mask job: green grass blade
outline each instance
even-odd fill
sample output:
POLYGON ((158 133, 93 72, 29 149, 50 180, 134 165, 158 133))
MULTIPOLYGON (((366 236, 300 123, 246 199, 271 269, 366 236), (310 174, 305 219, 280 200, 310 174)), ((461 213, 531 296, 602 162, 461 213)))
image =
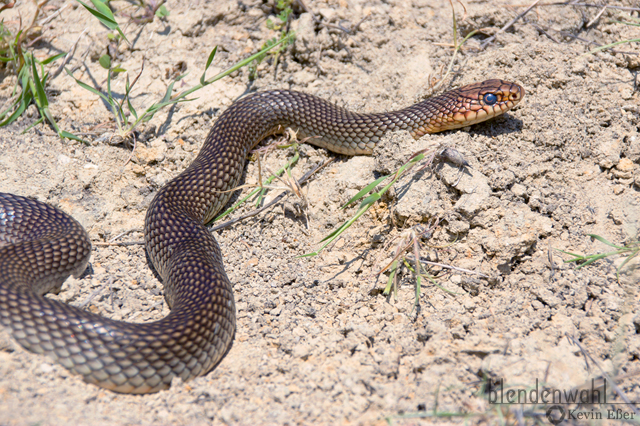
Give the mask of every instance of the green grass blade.
MULTIPOLYGON (((137 113, 130 100, 130 93, 132 88, 130 84, 130 81, 128 73, 126 77, 125 88, 125 94, 123 100, 123 101, 126 99, 128 109, 134 117, 137 122, 138 117, 137 113)), ((120 104, 120 109, 122 109, 122 101, 120 104)))
POLYGON ((600 46, 584 54, 578 57, 582 57, 590 55, 609 48, 622 44, 629 43, 635 43, 640 42, 640 38, 636 39, 634 39, 624 40, 612 43, 606 45, 600 46))
POLYGON ((380 199, 382 195, 381 193, 375 193, 373 194, 372 194, 366 198, 361 202, 361 206, 367 205, 368 204, 372 204, 380 199))
MULTIPOLYGON (((238 201, 232 206, 212 220, 210 223, 213 223, 219 220, 228 215, 238 208, 242 204, 252 197, 261 192, 261 187, 257 187, 244 197, 238 201)), ((299 151, 296 149, 296 153, 293 158, 288 161, 285 165, 275 172, 268 178, 262 183, 262 187, 268 185, 273 182, 276 178, 280 176, 289 168, 296 164, 299 158, 299 151)))
POLYGON ((343 232, 359 219, 371 206, 373 204, 369 204, 360 208, 360 209, 352 218, 348 220, 341 226, 336 230, 322 240, 321 242, 324 242, 320 248, 312 253, 308 253, 303 255, 297 256, 297 258, 301 258, 314 256, 318 254, 331 243, 343 232))
POLYGON ((214 58, 217 51, 218 46, 215 46, 213 50, 211 52, 206 63, 206 65, 200 79, 200 84, 204 86, 206 82, 206 72, 210 66, 214 58))
POLYGON ((84 143, 88 145, 89 143, 85 140, 73 134, 63 130, 59 132, 60 137, 75 140, 84 143))
MULTIPOLYGON (((244 60, 239 62, 230 68, 223 72, 191 88, 186 90, 171 98, 174 83, 184 78, 187 74, 182 75, 176 78, 170 85, 163 99, 160 103, 154 104, 150 107, 131 125, 131 129, 141 122, 148 122, 158 110, 164 107, 180 102, 187 101, 186 97, 192 93, 204 87, 251 63, 255 58, 267 51, 276 46, 277 44, 259 52, 244 60)), ((213 60, 213 55, 217 48, 215 48, 209 56, 209 59, 213 60)), ((280 41, 278 44, 282 43, 289 39, 288 37, 280 41)), ((292 38, 295 33, 291 33, 292 38)))
POLYGON ((619 280, 619 276, 620 270, 640 253, 640 248, 637 248, 631 255, 627 256, 627 257, 616 270, 616 275, 618 280, 619 280))
POLYGON ((38 108, 40 109, 48 107, 48 100, 45 93, 44 88, 37 71, 36 63, 35 58, 31 57, 32 73, 32 81, 35 87, 35 91, 37 104, 38 108))
POLYGON ((624 249, 624 247, 616 245, 612 243, 600 236, 595 234, 587 234, 588 236, 597 240, 609 246, 613 247, 617 249, 624 249))
POLYGON ((31 129, 44 121, 44 117, 41 116, 39 119, 30 125, 25 129, 21 132, 21 134, 25 134, 26 133, 31 129))
POLYGON ((388 296, 390 293, 393 284, 393 280, 395 276, 398 265, 398 260, 395 260, 392 264, 390 268, 390 272, 388 280, 387 285, 383 291, 383 295, 388 296))
POLYGON ((175 83, 179 80, 175 79, 170 82, 170 83, 160 104, 163 104, 169 102, 171 99, 171 94, 173 90, 175 83))
POLYGON ((48 107, 43 107, 41 111, 42 116, 46 117, 47 121, 53 126, 57 134, 60 135, 60 130, 50 111, 48 107))
POLYGON ((21 102, 22 98, 18 98, 6 109, 4 111, 0 112, 0 121, 4 119, 7 115, 8 114, 15 109, 17 105, 21 102))
POLYGON ((295 39, 295 32, 291 32, 290 34, 271 46, 266 47, 259 52, 240 62, 233 66, 227 70, 217 75, 206 81, 207 85, 208 84, 212 83, 224 77, 245 66, 249 64, 254 60, 265 53, 269 51, 273 48, 291 40, 295 39))
POLYGON ((166 106, 179 103, 193 101, 199 98, 181 99, 176 99, 178 98, 165 102, 158 103, 153 105, 145 111, 145 113, 135 122, 137 123, 141 122, 146 122, 152 119, 156 112, 166 106))
POLYGON ((97 9, 93 9, 86 4, 80 0, 76 0, 81 4, 104 25, 109 29, 118 31, 122 38, 129 43, 129 42, 120 28, 113 14, 107 4, 99 0, 90 0, 97 9))
POLYGON ((624 21, 612 20, 611 23, 616 23, 633 26, 640 26, 640 23, 630 22, 624 21))
POLYGON ((344 231, 348 222, 347 220, 345 223, 344 223, 322 239, 320 242, 324 242, 330 239, 332 239, 344 231))
POLYGON ((180 96, 176 96, 173 100, 171 97, 175 83, 181 80, 188 75, 188 72, 177 77, 171 81, 161 101, 152 105, 148 108, 140 119, 136 123, 140 121, 149 121, 155 114, 158 110, 166 106, 173 104, 197 99, 198 98, 190 99, 184 99, 180 96))
MULTIPOLYGON (((424 158, 425 156, 424 152, 421 152, 399 168, 397 172, 393 175, 394 177, 390 183, 389 183, 379 191, 369 196, 362 201, 359 209, 355 216, 348 220, 344 224, 321 240, 324 244, 315 252, 306 254, 298 257, 308 257, 316 255, 334 240, 364 214, 375 202, 379 200, 384 193, 400 178, 405 171, 412 167, 424 158)), ((372 184, 368 184, 369 188, 372 184)))
POLYGON ((110 103, 109 98, 100 91, 90 86, 75 78, 71 72, 67 69, 65 67, 65 70, 76 82, 79 85, 83 88, 101 97, 105 102, 110 103))
MULTIPOLYGON (((576 258, 583 259, 587 258, 583 255, 574 253, 566 251, 559 249, 555 249, 558 251, 564 254, 571 255, 569 256, 573 256, 576 258)), ((565 263, 568 262, 567 260, 565 263)))
POLYGON ((577 266, 576 265, 576 270, 587 266, 593 263, 598 260, 600 260, 610 255, 615 254, 615 252, 611 253, 608 253, 590 256, 588 258, 585 262, 577 266))
POLYGON ((4 121, 0 123, 0 127, 10 124, 18 118, 24 112, 33 98, 30 92, 24 94, 20 97, 18 108, 14 110, 14 112, 4 121))
POLYGON ((389 176, 382 176, 369 184, 360 191, 353 197, 342 206, 341 209, 344 209, 353 203, 361 198, 376 187, 389 176))
POLYGON ((129 110, 134 117, 136 121, 138 120, 138 116, 137 113, 135 109, 131 103, 129 98, 127 95, 126 99, 127 101, 127 105, 129 110))
POLYGON ((46 60, 41 61, 41 64, 46 65, 59 59, 65 56, 66 56, 67 53, 66 52, 62 52, 62 53, 55 55, 45 59, 46 60))

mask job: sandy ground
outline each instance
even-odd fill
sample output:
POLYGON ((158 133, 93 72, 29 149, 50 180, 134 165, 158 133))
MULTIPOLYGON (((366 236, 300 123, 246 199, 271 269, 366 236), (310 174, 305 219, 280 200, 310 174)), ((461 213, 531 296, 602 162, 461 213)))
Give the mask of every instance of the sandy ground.
MULTIPOLYGON (((592 46, 640 36, 639 28, 613 23, 624 12, 576 6, 538 6, 484 48, 480 44, 528 6, 500 0, 465 2, 467 16, 459 26, 462 35, 481 29, 464 47, 441 90, 493 77, 518 82, 528 91, 523 103, 501 118, 474 127, 414 141, 401 133, 390 136, 372 157, 347 158, 305 145, 293 175, 299 177, 316 164, 335 159, 303 189, 309 203, 303 216, 296 197, 217 234, 237 300, 238 330, 233 349, 214 372, 187 383, 175 382, 169 390, 146 396, 119 395, 87 384, 47 358, 23 351, 3 330, 0 335, 0 425, 123 424, 387 424, 424 424, 435 422, 434 410, 456 414, 448 422, 491 423, 506 415, 511 423, 523 405, 493 405, 488 402, 501 389, 547 388, 572 390, 607 372, 631 401, 639 401, 640 341, 639 274, 633 261, 615 278, 623 258, 614 256, 577 271, 558 250, 585 253, 605 252, 608 248, 586 234, 598 234, 617 244, 634 241, 640 226, 640 99, 637 82, 640 61, 638 45, 620 44, 620 52, 581 56, 592 46), (455 147, 472 166, 462 171, 446 162, 406 176, 330 248, 315 258, 299 258, 357 210, 340 206, 379 174, 394 169, 420 148, 442 146, 455 147), (406 267, 399 275, 397 298, 382 295, 388 274, 376 275, 391 259, 398 240, 417 227, 432 228, 422 241, 422 257, 474 273, 432 267, 438 286, 422 281, 419 310, 413 310, 417 280, 406 267), (565 336, 575 338, 592 359, 565 336)), ((431 82, 441 79, 452 57, 451 7, 447 2, 423 1, 306 0, 320 22, 295 7, 293 28, 298 30, 297 42, 280 57, 276 70, 272 59, 261 64, 253 83, 246 68, 196 93, 197 100, 157 113, 128 163, 132 148, 107 144, 104 136, 112 122, 104 103, 63 73, 50 83, 51 110, 63 129, 85 134, 91 145, 59 140, 46 125, 22 133, 38 116, 33 105, 17 123, 0 130, 0 190, 33 197, 64 209, 83 224, 96 244, 131 230, 117 241, 140 241, 145 210, 157 190, 192 161, 213 121, 236 99, 249 91, 283 88, 305 91, 357 111, 379 111, 403 107, 431 94, 431 82), (354 28, 367 17, 351 35, 336 27, 354 28)), ((191 71, 177 90, 196 85, 211 48, 220 46, 210 76, 251 54, 277 33, 266 28, 266 18, 276 19, 273 1, 170 1, 170 17, 144 25, 128 23, 137 9, 127 2, 111 1, 131 43, 114 48, 115 61, 136 76, 144 59, 145 68, 134 92, 134 104, 140 111, 163 95, 175 69, 191 71)), ((67 281, 57 298, 73 305, 89 301, 87 309, 118 319, 141 322, 167 315, 162 287, 148 267, 143 246, 94 246, 89 274, 67 281)), ((47 24, 33 52, 41 58, 69 49, 79 39, 77 52, 69 67, 85 83, 105 87, 106 74, 97 61, 109 46, 108 33, 77 3, 51 0, 45 16, 65 9, 47 24)), ((10 28, 32 14, 33 4, 25 1, 2 15, 10 28)), ((262 165, 274 171, 295 153, 292 148, 271 153, 262 165)), ((531 424, 548 407, 527 405, 522 412, 522 423, 531 424)), ((9 72, 1 73, 0 95, 7 100, 15 80, 9 72)), ((248 163, 246 183, 256 183, 258 174, 256 161, 248 163)), ((124 92, 123 75, 114 81, 114 91, 124 92)), ((607 386, 607 401, 622 402, 607 386)), ((617 6, 634 6, 632 0, 622 0, 617 6)))

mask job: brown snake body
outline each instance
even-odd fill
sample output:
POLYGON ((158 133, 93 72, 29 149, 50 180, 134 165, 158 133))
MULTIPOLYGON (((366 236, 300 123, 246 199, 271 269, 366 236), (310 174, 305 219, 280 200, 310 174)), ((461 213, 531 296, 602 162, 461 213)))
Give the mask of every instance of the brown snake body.
POLYGON ((416 138, 428 133, 458 128, 489 119, 510 109, 522 99, 524 91, 519 85, 499 80, 490 80, 453 90, 398 111, 375 114, 362 114, 351 112, 311 95, 285 90, 252 94, 234 103, 215 122, 198 156, 186 170, 159 190, 146 215, 144 232, 147 251, 164 284, 165 298, 171 308, 170 314, 161 320, 144 324, 116 321, 43 297, 44 293, 60 287, 68 276, 82 274, 89 260, 91 245, 87 233, 74 219, 48 205, 15 195, 0 193, 0 322, 24 348, 34 352, 47 354, 72 372, 83 376, 84 380, 117 392, 146 393, 168 388, 174 376, 187 380, 211 371, 230 349, 235 333, 235 310, 232 287, 224 271, 223 258, 215 240, 204 225, 227 203, 240 179, 247 154, 260 140, 284 127, 296 128, 301 137, 311 136, 310 143, 343 154, 369 154, 382 135, 390 130, 407 129, 416 138))

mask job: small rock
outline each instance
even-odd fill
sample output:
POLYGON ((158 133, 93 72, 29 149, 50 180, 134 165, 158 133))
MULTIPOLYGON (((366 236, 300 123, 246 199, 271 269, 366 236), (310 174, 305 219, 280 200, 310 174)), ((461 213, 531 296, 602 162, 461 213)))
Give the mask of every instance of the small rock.
MULTIPOLYGON (((423 222, 432 217, 437 217, 443 215, 446 211, 442 201, 439 196, 437 190, 432 183, 422 179, 412 182, 407 187, 407 191, 400 193, 394 211, 395 215, 401 223, 410 220, 417 222, 423 222)), ((464 228, 464 223, 460 226, 464 228)))
POLYGON ((633 171, 634 167, 634 162, 627 158, 621 158, 619 162, 616 166, 616 169, 623 172, 629 172, 633 171))
POLYGON ((93 182, 98 173, 98 169, 99 169, 98 165, 88 163, 83 166, 83 168, 78 170, 78 176, 80 180, 83 184, 84 188, 88 188, 93 182))
POLYGON ((613 135, 605 135, 601 140, 599 148, 600 154, 600 158, 598 163, 601 167, 605 169, 609 169, 617 165, 620 160, 620 156, 622 148, 621 139, 616 137, 613 135))
POLYGON ((135 152, 138 160, 143 163, 148 164, 160 163, 165 159, 165 155, 167 150, 167 146, 165 142, 160 139, 156 139, 151 143, 149 147, 142 145, 138 146, 135 152))
POLYGON ((57 159, 59 163, 65 165, 70 163, 71 162, 71 158, 63 154, 60 154, 57 159))
POLYGON ((507 209, 510 213, 499 219, 487 230, 472 229, 469 234, 472 239, 478 238, 489 256, 494 256, 499 264, 508 263, 515 257, 521 256, 526 252, 542 237, 549 235, 553 228, 552 219, 534 212, 523 205, 507 209))
POLYGON ((374 180, 373 177, 374 159, 367 156, 356 156, 337 166, 334 170, 336 170, 335 179, 336 183, 343 183, 348 188, 360 189, 369 182, 374 180))
POLYGON ((633 178, 633 171, 636 165, 630 159, 626 158, 621 158, 619 162, 616 166, 612 171, 612 173, 616 178, 623 179, 629 179, 633 178))
POLYGON ((492 192, 487 179, 484 175, 477 170, 469 168, 460 169, 462 168, 446 163, 442 163, 437 169, 437 171, 442 180, 448 185, 463 193, 463 194, 454 206, 455 210, 467 217, 471 217, 485 207, 492 192))
POLYGON ((49 373, 53 371, 54 371, 54 366, 50 364, 46 363, 42 363, 40 366, 41 371, 45 373, 49 373))
POLYGON ((526 187, 520 184, 516 183, 511 187, 511 192, 512 190, 513 194, 519 197, 524 197, 527 193, 526 187))
POLYGON ((311 353, 311 347, 310 345, 305 343, 301 343, 301 344, 296 345, 293 350, 292 355, 297 358, 302 358, 300 359, 306 360, 309 356, 311 353))

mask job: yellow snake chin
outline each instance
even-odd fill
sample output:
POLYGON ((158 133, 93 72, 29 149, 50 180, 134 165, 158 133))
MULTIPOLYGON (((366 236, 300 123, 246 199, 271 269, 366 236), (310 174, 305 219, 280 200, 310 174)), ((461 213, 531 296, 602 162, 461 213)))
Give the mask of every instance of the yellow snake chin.
POLYGON ((214 123, 196 159, 186 170, 158 190, 147 212, 144 229, 146 250, 164 285, 164 295, 172 311, 165 318, 145 324, 117 321, 38 295, 60 286, 67 277, 84 269, 90 255, 92 241, 78 222, 58 209, 24 197, 0 192, 0 322, 23 347, 34 352, 47 354, 75 374, 82 375, 85 381, 117 392, 148 393, 168 388, 176 376, 186 381, 209 372, 224 358, 231 347, 236 332, 236 314, 232 286, 224 270, 223 255, 214 237, 204 224, 227 204, 240 180, 248 152, 266 136, 286 127, 297 129, 300 141, 309 136, 309 143, 343 154, 369 154, 386 132, 407 130, 416 138, 426 134, 465 127, 500 115, 517 104, 525 94, 518 84, 500 80, 488 80, 455 89, 398 111, 370 114, 352 112, 312 95, 286 90, 253 93, 235 102, 214 123))

